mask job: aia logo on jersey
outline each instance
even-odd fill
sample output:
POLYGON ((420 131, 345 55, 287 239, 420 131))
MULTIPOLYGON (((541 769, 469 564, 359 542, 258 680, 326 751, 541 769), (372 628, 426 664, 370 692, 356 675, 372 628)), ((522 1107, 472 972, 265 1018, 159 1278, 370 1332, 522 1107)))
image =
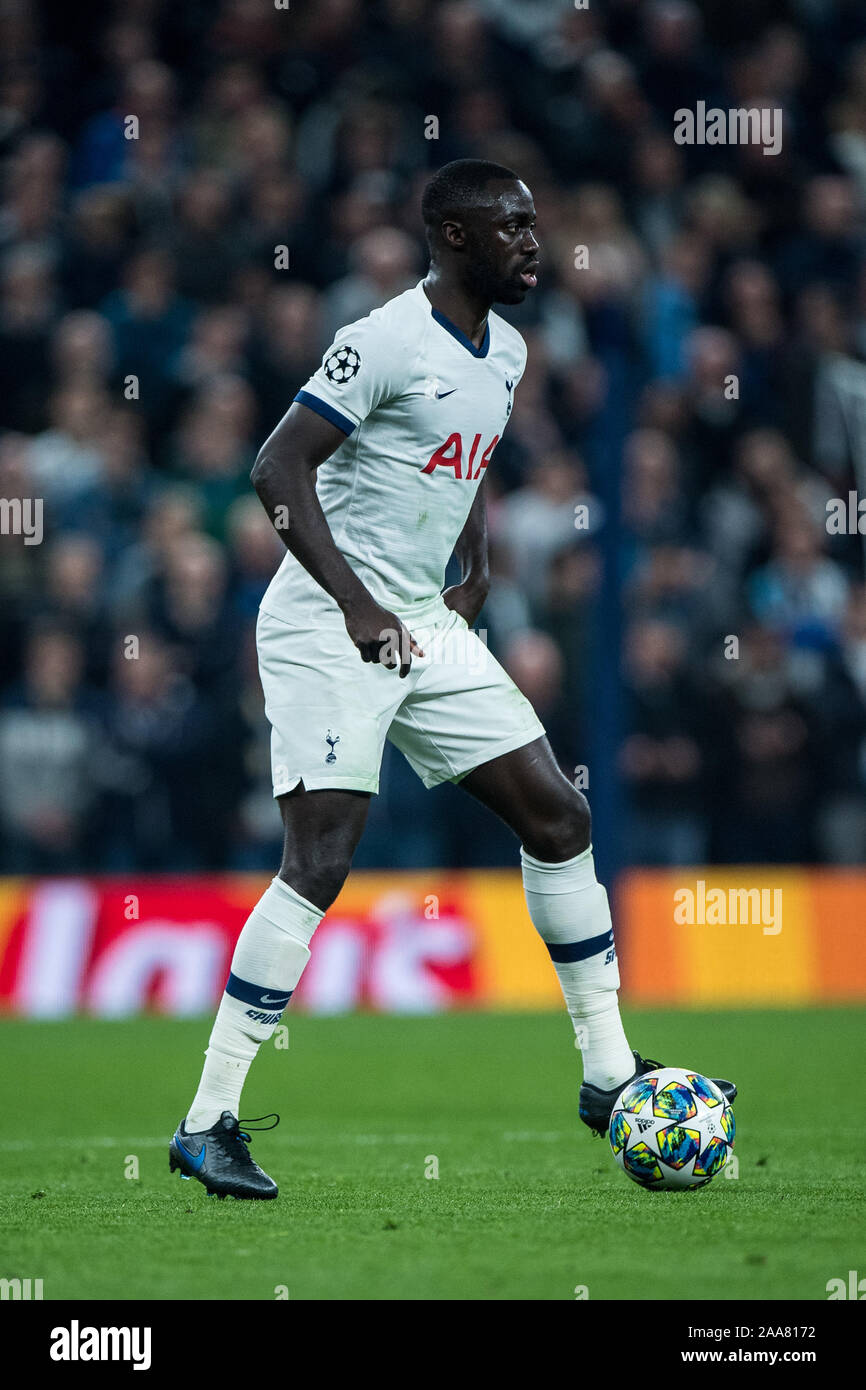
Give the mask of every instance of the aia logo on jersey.
POLYGON ((444 443, 434 452, 420 472, 431 475, 437 467, 452 468, 455 479, 477 480, 488 465, 493 452, 501 436, 497 434, 484 451, 476 468, 475 464, 481 441, 481 434, 475 435, 468 453, 465 448, 461 433, 452 433, 444 443))

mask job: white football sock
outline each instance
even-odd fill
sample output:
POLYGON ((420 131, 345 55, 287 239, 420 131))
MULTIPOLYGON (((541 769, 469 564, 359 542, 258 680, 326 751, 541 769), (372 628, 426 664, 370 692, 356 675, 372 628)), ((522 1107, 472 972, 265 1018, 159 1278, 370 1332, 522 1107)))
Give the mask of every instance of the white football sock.
POLYGON ((309 943, 324 913, 276 876, 247 920, 239 936, 231 963, 231 971, 210 1037, 201 1082, 185 1122, 187 1134, 211 1129, 225 1109, 237 1116, 244 1080, 261 1043, 271 1037, 310 956, 309 943))
POLYGON ((634 1074, 635 1064, 620 1021, 617 994, 620 982, 607 892, 597 881, 591 846, 585 852, 559 864, 540 862, 521 848, 521 861, 526 902, 532 922, 546 943, 559 978, 583 1059, 584 1081, 608 1091, 634 1074))

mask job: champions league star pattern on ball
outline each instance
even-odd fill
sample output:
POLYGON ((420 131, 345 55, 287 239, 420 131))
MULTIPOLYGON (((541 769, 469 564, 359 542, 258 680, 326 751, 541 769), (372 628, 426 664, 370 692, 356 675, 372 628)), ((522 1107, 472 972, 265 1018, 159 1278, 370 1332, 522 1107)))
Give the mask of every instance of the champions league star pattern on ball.
POLYGON ((639 1077, 625 1088, 612 1111, 609 1133, 611 1147, 617 1163, 634 1182, 653 1190, 697 1188, 705 1185, 725 1167, 733 1150, 735 1123, 732 1107, 714 1083, 695 1071, 666 1067, 639 1077))

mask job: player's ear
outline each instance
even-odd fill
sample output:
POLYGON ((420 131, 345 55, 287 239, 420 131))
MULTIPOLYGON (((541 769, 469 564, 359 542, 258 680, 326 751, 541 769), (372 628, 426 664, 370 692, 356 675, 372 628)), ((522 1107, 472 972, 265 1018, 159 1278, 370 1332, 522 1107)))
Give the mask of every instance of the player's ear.
POLYGON ((453 249, 462 249, 466 243, 466 236, 463 224, 457 221, 450 220, 442 222, 441 227, 442 236, 447 246, 453 249))

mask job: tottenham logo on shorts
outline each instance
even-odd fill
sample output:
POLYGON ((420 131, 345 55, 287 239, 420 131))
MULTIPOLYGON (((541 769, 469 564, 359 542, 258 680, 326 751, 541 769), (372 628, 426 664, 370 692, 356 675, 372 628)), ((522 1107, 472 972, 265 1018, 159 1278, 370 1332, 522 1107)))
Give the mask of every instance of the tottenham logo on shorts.
POLYGON ((360 353, 352 347, 344 345, 331 351, 324 360, 324 368, 327 378, 336 385, 341 385, 351 380, 358 373, 361 363, 360 353))
POLYGON ((336 762, 336 754, 334 751, 336 744, 340 742, 340 735, 333 736, 329 728, 325 741, 329 744, 331 750, 325 758, 326 764, 332 764, 336 762))

